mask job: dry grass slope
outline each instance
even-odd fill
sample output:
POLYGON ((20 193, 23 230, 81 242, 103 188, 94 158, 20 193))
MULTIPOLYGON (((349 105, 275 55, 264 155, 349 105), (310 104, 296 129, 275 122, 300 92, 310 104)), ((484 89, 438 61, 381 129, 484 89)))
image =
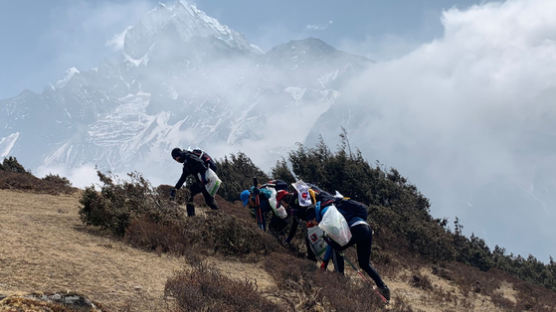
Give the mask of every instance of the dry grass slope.
POLYGON ((89 229, 82 225, 78 215, 78 201, 80 194, 55 196, 0 190, 0 236, 3 242, 0 246, 0 293, 29 292, 75 291, 118 311, 129 307, 131 311, 157 311, 162 304, 161 298, 167 278, 181 266, 182 261, 177 258, 141 251, 89 229))
MULTIPOLYGON (((56 196, 4 190, 0 190, 0 236, 2 240, 0 247, 0 294, 8 295, 18 293, 73 291, 84 295, 112 311, 166 311, 170 308, 163 298, 166 282, 176 277, 175 273, 190 269, 183 257, 174 256, 137 249, 105 232, 82 225, 78 215, 80 193, 56 196)), ((460 264, 434 265, 422 262, 414 258, 385 253, 390 263, 379 263, 377 267, 392 290, 392 304, 382 309, 378 303, 374 310, 411 311, 556 311, 556 296, 554 292, 531 287, 524 283, 491 273, 487 274, 460 264)), ((331 300, 332 295, 337 294, 323 287, 324 275, 311 269, 312 263, 281 253, 267 255, 260 263, 248 257, 223 257, 205 256, 208 264, 218 268, 224 277, 243 282, 248 278, 263 296, 287 311, 330 311, 334 305, 341 305, 342 301, 331 300)), ((353 283, 353 290, 361 292, 360 282, 356 274, 347 268, 348 281, 353 283)), ((373 296, 371 291, 361 295, 373 296)), ((338 286, 345 281, 337 280, 338 286)))

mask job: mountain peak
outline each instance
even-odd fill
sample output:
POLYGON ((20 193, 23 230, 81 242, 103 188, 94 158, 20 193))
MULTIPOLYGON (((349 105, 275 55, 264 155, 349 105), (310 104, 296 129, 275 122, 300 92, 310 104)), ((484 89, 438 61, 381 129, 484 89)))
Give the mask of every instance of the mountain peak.
POLYGON ((332 55, 341 52, 318 38, 310 37, 309 38, 298 40, 292 40, 285 43, 277 46, 271 49, 268 53, 272 55, 287 55, 291 56, 298 55, 308 55, 306 54, 324 56, 332 55))
POLYGON ((220 23, 217 19, 211 17, 194 5, 182 0, 169 4, 159 3, 159 6, 150 11, 141 19, 139 23, 128 30, 125 35, 124 52, 134 59, 142 59, 160 40, 172 41, 187 43, 196 38, 207 38, 215 40, 227 47, 252 53, 258 53, 241 34, 220 23))

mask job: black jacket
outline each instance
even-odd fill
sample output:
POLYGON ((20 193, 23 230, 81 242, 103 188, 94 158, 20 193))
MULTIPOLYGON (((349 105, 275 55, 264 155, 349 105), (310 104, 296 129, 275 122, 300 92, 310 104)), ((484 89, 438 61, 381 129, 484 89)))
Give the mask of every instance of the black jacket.
POLYGON ((176 189, 179 189, 184 183, 189 175, 193 175, 198 183, 199 182, 198 173, 204 175, 207 169, 207 167, 203 161, 198 157, 193 154, 184 152, 184 156, 185 160, 183 166, 182 174, 175 186, 176 189))

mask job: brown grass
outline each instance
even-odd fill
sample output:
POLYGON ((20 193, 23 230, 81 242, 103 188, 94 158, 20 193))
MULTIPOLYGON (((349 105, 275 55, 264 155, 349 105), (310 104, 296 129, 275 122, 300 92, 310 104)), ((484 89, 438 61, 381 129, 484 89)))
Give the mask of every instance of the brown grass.
POLYGON ((197 311, 250 311, 254 312, 259 311, 283 311, 279 306, 262 297, 258 291, 256 284, 245 277, 243 280, 231 279, 222 274, 218 269, 211 265, 201 261, 192 264, 192 267, 175 273, 167 282, 165 288, 165 296, 170 302, 174 304, 176 311, 190 312, 197 311))
POLYGON ((97 233, 83 226, 78 216, 78 202, 79 194, 59 196, 44 195, 0 190, 0 236, 3 240, 0 249, 0 293, 5 294, 16 292, 46 292, 71 290, 83 294, 89 298, 117 311, 128 309, 130 311, 162 311, 162 296, 165 282, 175 269, 179 268, 183 262, 177 258, 145 252, 131 247, 106 235, 91 235, 97 233))

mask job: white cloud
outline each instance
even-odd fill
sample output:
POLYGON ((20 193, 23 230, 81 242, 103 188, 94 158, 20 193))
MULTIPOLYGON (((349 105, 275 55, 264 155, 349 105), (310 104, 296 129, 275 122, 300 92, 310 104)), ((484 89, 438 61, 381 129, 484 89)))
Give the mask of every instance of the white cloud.
POLYGON ((125 41, 125 36, 130 27, 128 27, 123 31, 113 36, 111 39, 106 42, 106 46, 111 47, 114 51, 118 51, 123 50, 124 45, 125 41))
POLYGON ((54 52, 55 59, 48 59, 44 62, 51 62, 57 68, 68 68, 73 66, 85 70, 99 63, 110 54, 112 49, 118 49, 121 42, 122 29, 135 22, 149 10, 153 7, 147 0, 130 0, 114 2, 110 1, 94 1, 77 0, 68 2, 68 5, 53 7, 50 12, 50 22, 48 28, 44 30, 40 44, 54 52))
POLYGON ((76 168, 67 168, 61 165, 57 166, 48 167, 44 166, 37 168, 36 175, 39 177, 43 177, 50 174, 61 175, 59 176, 65 177, 71 182, 73 186, 80 188, 84 188, 90 186, 99 182, 96 168, 91 164, 86 164, 76 168))
POLYGON ((344 39, 338 44, 338 49, 355 54, 364 56, 375 61, 386 61, 399 58, 409 53, 419 47, 422 43, 416 39, 403 37, 398 35, 390 34, 385 34, 378 36, 368 35, 362 40, 344 39))
POLYGON ((328 23, 324 24, 310 24, 306 25, 305 29, 309 31, 322 31, 327 29, 333 24, 333 20, 329 20, 328 23))
POLYGON ((480 233, 491 244, 500 244, 512 251, 527 255, 530 251, 544 260, 556 253, 556 196, 552 193, 556 185, 556 107, 554 100, 556 93, 556 2, 538 0, 512 1, 474 6, 466 10, 452 9, 444 12, 442 19, 445 31, 443 36, 398 59, 377 63, 343 92, 342 101, 352 111, 364 110, 367 114, 366 121, 358 126, 347 127, 367 155, 400 169, 432 200, 434 214, 442 216, 460 216, 469 232, 480 233))

